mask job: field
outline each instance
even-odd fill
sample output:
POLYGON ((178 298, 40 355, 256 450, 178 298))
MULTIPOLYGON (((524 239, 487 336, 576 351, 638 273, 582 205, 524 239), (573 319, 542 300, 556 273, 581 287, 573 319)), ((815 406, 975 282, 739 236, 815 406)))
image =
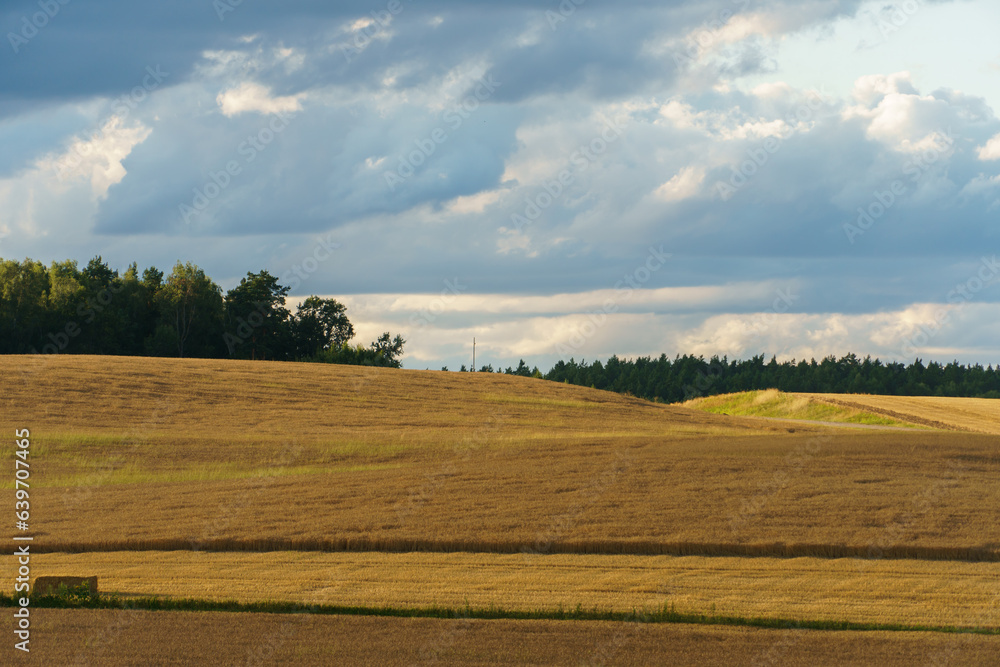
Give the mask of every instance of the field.
MULTIPOLYGON (((996 438, 1000 401, 758 393, 671 406, 532 378, 317 365, 75 356, 69 357, 0 357, 2 428, 32 430, 32 509, 36 574, 99 574, 103 591, 142 595, 400 607, 439 606, 545 610, 559 606, 625 610, 673 604, 683 611, 757 617, 998 628, 1000 557, 1000 445, 996 438)), ((797 645, 788 656, 836 641, 846 656, 853 650, 931 653, 944 639, 936 633, 871 635, 810 631, 820 637, 797 645)), ((714 632, 736 632, 750 652, 772 645, 777 630, 667 626, 643 628, 642 638, 668 633, 702 645, 706 663, 712 663, 714 632)), ((485 644, 502 635, 530 647, 545 632, 568 638, 582 621, 479 621, 485 644)), ((71 635, 109 611, 40 610, 71 635)), ((622 665, 656 644, 639 639, 608 662, 622 665)), ((995 636, 948 637, 973 653, 993 644, 995 636)), ((595 622, 596 634, 621 632, 620 623, 595 622)), ((390 624, 390 619, 350 619, 351 623, 390 624)), ((571 653, 552 653, 551 662, 567 661, 571 653)), ((6 558, 4 576, 12 578, 15 565, 6 558)))
POLYGON ((58 642, 41 642, 24 664, 124 664, 283 665, 375 664, 380 665, 651 665, 655 664, 702 665, 842 665, 877 664, 889 667, 923 664, 995 665, 1000 638, 923 632, 841 632, 626 623, 384 618, 378 617, 130 611, 86 611, 47 609, 38 612, 38 635, 60 637, 58 642))
POLYGON ((890 417, 896 417, 915 423, 943 429, 1000 435, 1000 408, 996 399, 975 399, 944 397, 917 397, 854 395, 844 396, 816 394, 803 394, 832 404, 872 411, 890 417))
POLYGON ((680 612, 781 619, 805 619, 910 625, 974 627, 982 623, 981 614, 1000 594, 1000 563, 800 558, 791 559, 685 556, 599 556, 582 554, 362 553, 273 552, 246 554, 191 552, 114 552, 38 555, 36 566, 55 576, 84 571, 98 576, 104 587, 131 596, 165 596, 219 601, 260 602, 273 600, 315 605, 327 604, 403 608, 495 608, 514 610, 596 609, 602 611, 653 611, 667 604, 680 612))
POLYGON ((791 394, 772 389, 761 391, 752 391, 692 399, 683 406, 716 414, 830 422, 885 427, 915 427, 914 423, 904 415, 894 418, 873 410, 844 403, 829 402, 824 395, 791 394))
POLYGON ((685 402, 684 406, 710 413, 783 419, 840 422, 847 424, 934 429, 1000 435, 1000 402, 995 399, 820 394, 810 393, 786 393, 771 389, 764 391, 753 391, 699 398, 685 402))

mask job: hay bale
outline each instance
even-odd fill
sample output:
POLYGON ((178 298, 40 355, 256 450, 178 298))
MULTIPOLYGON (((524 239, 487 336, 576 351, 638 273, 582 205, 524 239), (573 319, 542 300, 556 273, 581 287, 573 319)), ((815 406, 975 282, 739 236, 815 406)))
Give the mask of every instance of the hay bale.
POLYGON ((85 582, 88 586, 91 595, 97 595, 97 576, 85 577, 57 576, 40 576, 35 579, 31 594, 38 595, 57 595, 60 585, 65 585, 70 591, 85 582))

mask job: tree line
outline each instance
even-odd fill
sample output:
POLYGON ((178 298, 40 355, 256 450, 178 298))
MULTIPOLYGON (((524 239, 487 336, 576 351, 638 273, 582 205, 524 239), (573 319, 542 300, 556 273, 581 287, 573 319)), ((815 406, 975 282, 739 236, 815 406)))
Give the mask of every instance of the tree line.
POLYGON ((671 360, 664 354, 658 358, 642 357, 631 360, 613 356, 605 362, 559 361, 543 377, 548 380, 631 394, 644 399, 673 403, 703 396, 773 388, 787 392, 854 393, 892 395, 1000 398, 1000 366, 964 365, 954 361, 945 365, 933 361, 926 364, 919 358, 909 365, 898 362, 885 363, 867 356, 862 360, 852 353, 840 358, 829 356, 817 363, 816 359, 778 362, 774 356, 767 363, 763 354, 744 360, 730 360, 726 357, 677 356, 671 360))
MULTIPOLYGON (((289 289, 268 272, 250 273, 226 293, 195 264, 178 262, 168 276, 153 266, 140 272, 134 262, 120 275, 97 256, 81 269, 75 261, 54 262, 48 267, 37 261, 0 260, 0 354, 59 353, 285 360, 400 367, 405 339, 387 332, 368 345, 351 345, 355 332, 344 307, 338 300, 309 296, 292 312, 285 306, 289 289)), ((605 362, 559 361, 546 373, 524 364, 494 371, 591 387, 663 402, 677 402, 701 396, 771 388, 792 392, 855 393, 1000 398, 1000 367, 916 361, 908 364, 854 356, 781 362, 758 355, 746 360, 685 355, 670 357, 623 359, 613 356, 605 362)), ((483 365, 479 372, 494 372, 492 365, 483 365)))
POLYGON ((97 256, 81 269, 73 259, 47 266, 35 260, 0 260, 0 354, 48 353, 288 360, 399 367, 405 340, 386 332, 368 346, 349 344, 356 334, 342 303, 310 295, 292 312, 285 306, 288 289, 266 270, 248 273, 235 288, 225 292, 195 264, 178 262, 168 276, 153 266, 140 272, 134 262, 120 275, 97 256))

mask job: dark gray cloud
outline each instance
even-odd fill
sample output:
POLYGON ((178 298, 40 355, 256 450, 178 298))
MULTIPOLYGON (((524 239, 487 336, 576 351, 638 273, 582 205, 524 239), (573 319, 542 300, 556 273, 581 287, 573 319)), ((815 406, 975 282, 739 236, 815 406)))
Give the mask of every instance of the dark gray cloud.
MULTIPOLYGON (((89 3, 75 1, 63 5, 57 2, 47 17, 37 2, 6 2, 0 9, 0 29, 6 37, 0 52, 0 113, 8 114, 23 110, 26 99, 36 104, 100 95, 115 96, 136 86, 146 66, 157 64, 173 74, 171 86, 188 79, 204 50, 231 48, 242 36, 257 34, 269 42, 316 51, 326 49, 345 22, 370 16, 381 21, 367 34, 343 40, 346 45, 372 44, 349 63, 339 47, 304 70, 310 82, 353 82, 363 86, 372 73, 406 60, 418 60, 424 78, 438 75, 451 63, 483 53, 495 54, 502 70, 520 82, 505 95, 542 89, 561 91, 586 83, 598 90, 625 92, 627 86, 655 73, 651 65, 636 56, 635 49, 652 33, 669 29, 680 31, 713 22, 725 11, 753 11, 748 3, 723 0, 695 3, 636 0, 625 2, 590 0, 575 8, 571 2, 477 2, 453 0, 400 0, 398 13, 382 27, 392 3, 349 0, 333 3, 298 0, 274 5, 197 0, 179 0, 168 5, 142 5, 121 0, 89 3), (542 46, 518 47, 517 34, 537 25, 544 32, 542 46), (400 33, 390 43, 367 37, 391 31, 400 33), (440 26, 429 25, 428 18, 441 16, 440 26), (574 7, 570 14, 560 7, 574 7)), ((794 7, 802 24, 852 12, 857 1, 806 3, 774 2, 765 6, 777 12, 784 6, 794 7)), ((401 85, 419 85, 420 77, 401 79, 401 85)))
MULTIPOLYGON (((388 2, 241 4, 219 19, 210 1, 186 0, 162 6, 71 1, 15 54, 8 42, 0 50, 0 230, 25 236, 17 251, 48 260, 94 250, 122 266, 133 259, 167 268, 177 259, 194 260, 228 286, 248 270, 266 268, 281 276, 304 257, 317 235, 334 234, 344 250, 310 277, 303 291, 328 294, 437 292, 445 279, 459 278, 475 294, 543 295, 609 289, 642 263, 652 245, 674 255, 666 267, 650 277, 645 289, 754 284, 795 285, 798 313, 866 314, 940 300, 982 254, 996 248, 1000 162, 980 160, 977 150, 1000 131, 1000 120, 975 91, 924 90, 904 77, 883 80, 856 99, 827 95, 823 104, 796 118, 810 94, 781 84, 773 38, 855 13, 860 2, 585 2, 570 13, 565 3, 407 1, 387 25, 363 23, 388 2), (768 137, 780 137, 780 145, 725 199, 717 187, 767 146, 768 137), (844 230, 898 180, 906 187, 858 236, 844 230), (55 180, 47 169, 88 140, 95 146, 79 170, 55 180), (569 180, 522 230, 514 222, 564 172, 569 180), (774 71, 772 89, 747 92, 736 85, 743 77, 774 71), (955 143, 928 162, 928 141, 947 131, 955 143), (154 89, 142 89, 150 66, 168 74, 154 89), (615 140, 601 144, 603 131, 613 122, 625 128, 615 140), (121 117, 121 96, 135 93, 142 97, 121 117), (732 10, 731 23, 733 35, 712 22, 732 10), (600 147, 590 159, 580 150, 600 147)), ((739 287, 752 296, 743 301, 650 307, 652 317, 682 316, 692 326, 701 326, 697 311, 747 314, 769 309, 773 294, 739 287)), ((0 4, 0 30, 13 32, 38 4, 19 2, 0 4)), ((985 290, 978 300, 990 304, 999 298, 985 290)))

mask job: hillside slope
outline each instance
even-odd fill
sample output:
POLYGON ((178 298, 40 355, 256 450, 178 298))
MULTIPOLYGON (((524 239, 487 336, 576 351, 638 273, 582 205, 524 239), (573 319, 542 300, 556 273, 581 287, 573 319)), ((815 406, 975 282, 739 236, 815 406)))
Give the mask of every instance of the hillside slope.
POLYGON ((687 401, 682 406, 715 414, 813 421, 883 427, 913 427, 917 424, 899 415, 895 418, 857 406, 830 402, 823 395, 813 394, 809 395, 783 392, 773 389, 708 396, 687 401))
POLYGON ((973 398, 885 396, 850 394, 846 395, 824 394, 799 394, 802 396, 845 408, 862 410, 882 415, 889 419, 902 420, 934 428, 1000 435, 1000 399, 977 399, 973 398))
POLYGON ((531 378, 304 364, 67 356, 50 358, 0 357, 2 429, 32 429, 32 508, 37 550, 322 548, 612 552, 830 556, 873 553, 915 557, 994 558, 1000 546, 1000 448, 995 437, 943 432, 867 432, 709 414, 531 378))
POLYGON ((305 441, 353 436, 368 438, 405 434, 419 438, 418 429, 432 432, 435 441, 443 434, 459 437, 502 418, 505 436, 517 433, 530 437, 549 437, 538 429, 555 429, 559 435, 600 432, 606 428, 645 434, 680 433, 761 433, 781 431, 781 427, 721 417, 581 387, 501 374, 424 371, 303 363, 82 356, 25 356, 0 356, 0 374, 5 382, 0 407, 9 418, 43 421, 47 431, 71 430, 113 434, 129 428, 160 435, 180 431, 187 437, 289 438, 305 441))

